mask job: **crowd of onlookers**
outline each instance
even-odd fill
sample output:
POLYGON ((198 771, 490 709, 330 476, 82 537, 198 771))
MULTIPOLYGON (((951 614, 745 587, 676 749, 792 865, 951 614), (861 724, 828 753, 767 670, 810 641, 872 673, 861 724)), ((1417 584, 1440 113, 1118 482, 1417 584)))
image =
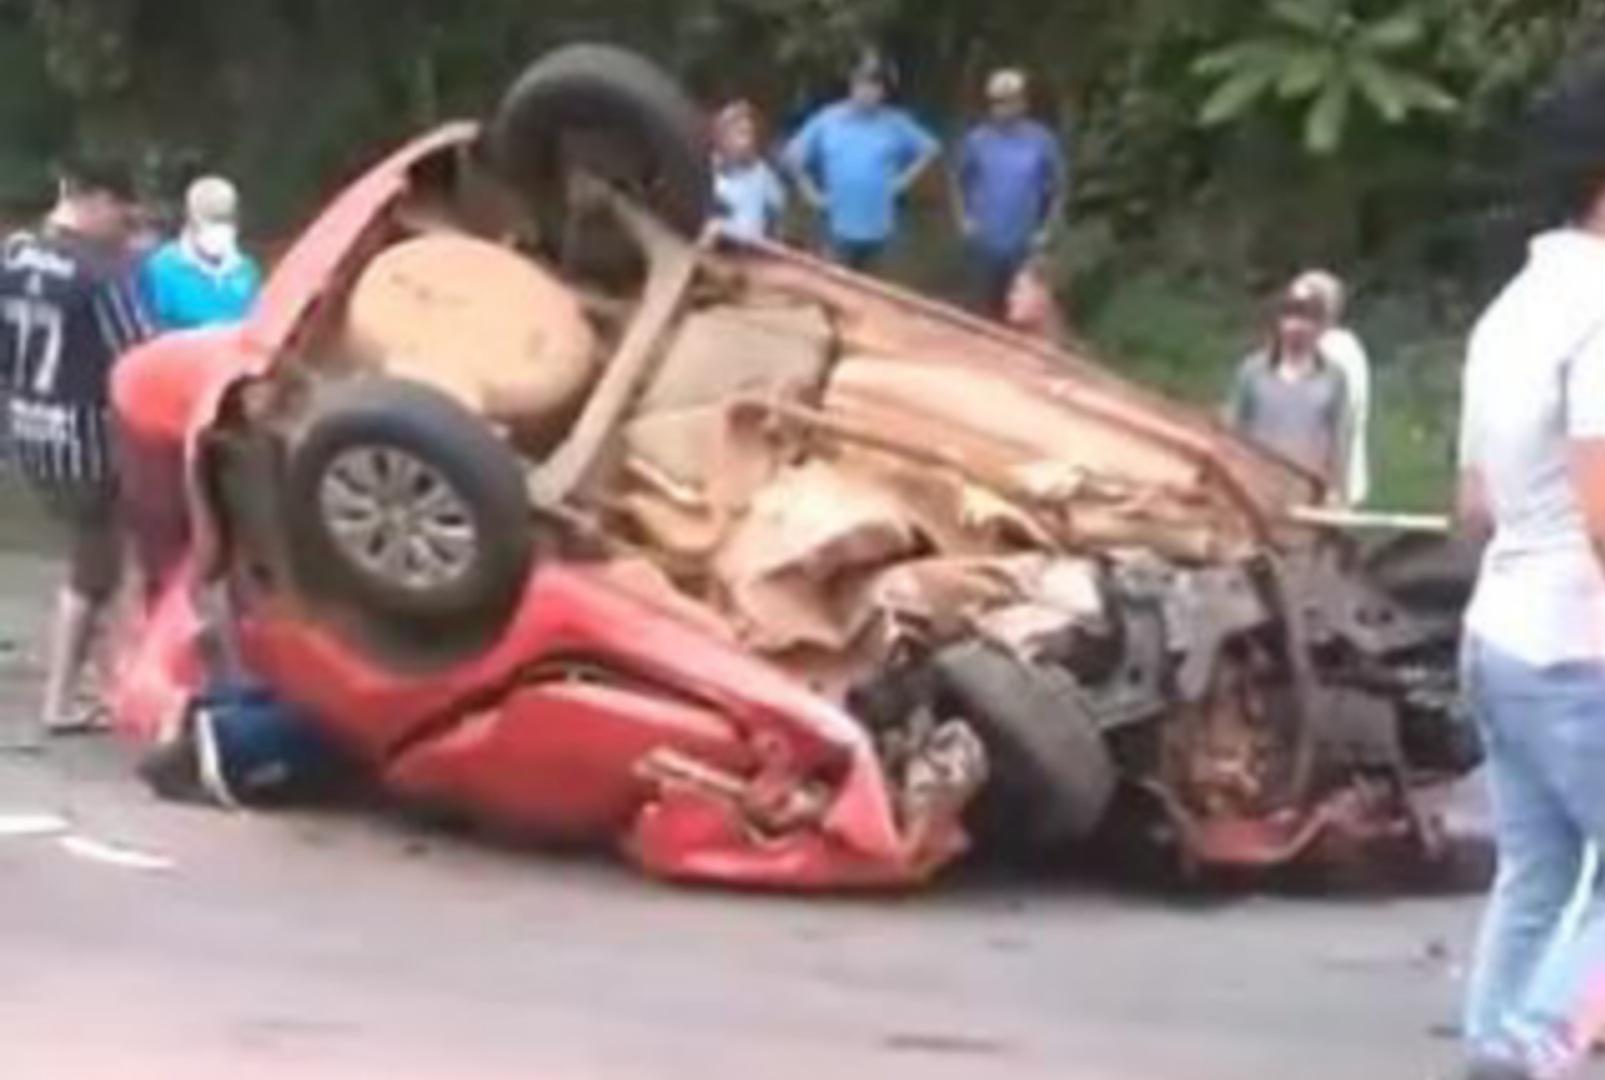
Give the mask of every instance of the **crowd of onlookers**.
MULTIPOLYGON (((840 264, 866 273, 879 270, 899 231, 903 196, 943 159, 943 146, 910 113, 892 103, 893 76, 884 61, 870 56, 852 69, 846 98, 819 109, 768 155, 762 116, 748 101, 728 104, 714 122, 715 195, 720 224, 728 233, 751 239, 774 239, 783 227, 794 190, 817 217, 818 249, 840 264)), ((1065 324, 1043 256, 1065 216, 1069 183, 1068 158, 1060 137, 1031 115, 1031 87, 1025 72, 1001 68, 985 84, 987 114, 947 154, 953 220, 963 242, 967 300, 976 312, 1049 339, 1063 340, 1065 324)), ((1344 324, 1345 287, 1333 274, 1316 270, 1302 275, 1279 297, 1264 345, 1243 363, 1230 389, 1226 417, 1240 432, 1321 475, 1338 501, 1359 505, 1369 497, 1370 372, 1366 352, 1344 324)))
MULTIPOLYGON (((847 96, 818 110, 770 156, 766 154, 762 117, 750 103, 736 102, 720 111, 715 126, 716 201, 721 222, 729 232, 751 239, 776 236, 789 206, 792 188, 818 220, 817 245, 833 260, 858 271, 878 271, 900 230, 903 197, 943 159, 943 144, 908 112, 892 103, 893 72, 883 60, 870 56, 852 69, 847 96)), ((967 132, 948 157, 955 225, 964 241, 968 299, 978 312, 1051 336, 1056 316, 1045 277, 1034 258, 1046 249, 1063 214, 1068 185, 1067 159, 1059 137, 1030 115, 1030 88, 1025 73, 1007 68, 993 73, 986 83, 987 117, 967 132)))

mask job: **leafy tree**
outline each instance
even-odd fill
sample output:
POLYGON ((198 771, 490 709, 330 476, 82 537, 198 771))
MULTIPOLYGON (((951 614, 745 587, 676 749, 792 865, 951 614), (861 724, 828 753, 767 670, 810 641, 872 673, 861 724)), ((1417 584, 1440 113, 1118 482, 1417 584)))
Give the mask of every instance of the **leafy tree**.
POLYGON ((1311 152, 1324 155, 1334 152, 1344 140, 1354 104, 1362 101, 1384 122, 1397 125, 1415 112, 1450 113, 1458 103, 1450 93, 1410 64, 1429 32, 1428 13, 1414 3, 1382 15, 1365 17, 1351 0, 1273 0, 1263 27, 1246 39, 1208 53, 1196 62, 1194 72, 1218 83, 1200 111, 1199 121, 1211 127, 1238 120, 1266 99, 1275 98, 1304 106, 1304 143, 1311 152))
POLYGON ((974 115, 985 69, 1005 63, 1032 71, 1041 111, 1074 141, 1074 239, 1068 246, 1081 299, 1096 296, 1089 279, 1119 285, 1138 271, 1243 288, 1277 277, 1296 258, 1331 260, 1374 280, 1454 276, 1463 264, 1444 208, 1474 193, 1478 160, 1503 169, 1495 137, 1589 27, 1605 26, 1605 0, 894 0, 211 0, 0 0, 0 57, 9 75, 0 111, 0 187, 39 179, 49 158, 70 140, 142 150, 158 161, 198 161, 237 173, 250 192, 253 224, 276 233, 295 223, 340 179, 406 134, 448 115, 482 115, 517 69, 545 48, 570 39, 603 38, 646 50, 677 69, 703 98, 752 97, 783 126, 836 87, 844 61, 866 42, 882 43, 901 63, 908 99, 932 126, 953 134, 974 115))

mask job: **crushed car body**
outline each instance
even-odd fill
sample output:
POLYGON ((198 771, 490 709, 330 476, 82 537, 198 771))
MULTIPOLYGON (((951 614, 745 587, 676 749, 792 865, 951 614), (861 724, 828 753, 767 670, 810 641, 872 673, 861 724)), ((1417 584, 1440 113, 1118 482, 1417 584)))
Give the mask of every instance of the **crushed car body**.
POLYGON ((194 597, 216 585, 247 668, 317 721, 391 793, 512 835, 566 844, 609 843, 663 878, 801 890, 920 885, 975 848, 1057 858, 1095 844, 1156 846, 1183 867, 1263 868, 1382 843, 1431 859, 1444 838, 1429 797, 1477 765, 1478 751, 1455 707, 1455 580, 1412 591, 1410 543, 1374 549, 1300 512, 1324 498, 1315 479, 1090 361, 792 251, 705 231, 706 163, 691 107, 666 79, 633 55, 581 45, 535 64, 486 126, 452 125, 409 145, 336 198, 274 271, 260 308, 242 329, 159 339, 120 364, 113 396, 141 485, 132 511, 151 544, 152 603, 123 660, 115 703, 119 726, 144 741, 168 737, 203 674, 194 597))

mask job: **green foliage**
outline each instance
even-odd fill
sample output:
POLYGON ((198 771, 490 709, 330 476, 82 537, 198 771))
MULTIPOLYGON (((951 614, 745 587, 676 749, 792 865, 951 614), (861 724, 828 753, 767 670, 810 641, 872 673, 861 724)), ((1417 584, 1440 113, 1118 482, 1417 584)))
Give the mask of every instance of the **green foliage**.
POLYGON ((1373 392, 1377 404, 1372 433, 1373 503, 1389 510, 1432 513, 1450 513, 1454 489, 1458 381, 1462 343, 1458 339, 1430 340, 1398 347, 1392 354, 1384 354, 1377 370, 1373 392))
POLYGON ((1255 345, 1256 313, 1251 296, 1206 283, 1180 280, 1157 271, 1136 274, 1120 282, 1084 325, 1088 338, 1128 374, 1179 399, 1205 404, 1222 401, 1236 367, 1255 345))
MULTIPOLYGON (((408 133, 450 115, 481 115, 524 62, 560 41, 599 37, 646 50, 677 69, 710 104, 734 94, 755 99, 782 127, 837 89, 845 62, 867 43, 881 44, 901 63, 909 105, 950 136, 974 116, 980 84, 992 64, 1022 65, 1035 75, 1037 104, 1074 144, 1073 230, 1062 253, 1066 284, 1079 321, 1138 374, 1187 397, 1211 401, 1255 331, 1253 300, 1309 262, 1333 266, 1390 309, 1428 313, 1381 335, 1388 357, 1405 357, 1411 342, 1463 333, 1466 309, 1486 292, 1474 269, 1479 169, 1507 170, 1498 139, 1529 95, 1605 18, 1605 0, 1042 0, 270 0, 0 0, 0 61, 8 75, 0 106, 0 198, 15 205, 45 197, 48 161, 72 142, 136 150, 169 178, 190 162, 226 169, 246 186, 254 230, 275 237, 298 225, 334 185, 408 133)), ((1380 437, 1405 502, 1429 505, 1439 446, 1452 365, 1395 360, 1380 373, 1390 402, 1380 437)), ((951 289, 955 247, 939 191, 922 191, 900 276, 923 287, 951 289)), ((1367 317, 1393 320, 1377 303, 1367 317)))
POLYGON ((1357 0, 1016 0, 618 0, 35 0, 0 0, 8 34, 20 26, 46 61, 47 89, 7 87, 81 140, 153 148, 158 158, 202 157, 248 175, 274 223, 384 141, 451 113, 478 112, 529 56, 564 39, 601 36, 646 49, 677 67, 710 99, 741 93, 786 120, 833 90, 845 61, 867 42, 883 44, 902 62, 913 104, 937 125, 955 129, 973 111, 978 84, 989 64, 1021 64, 1038 75, 1040 104, 1076 130, 1078 214, 1108 217, 1121 240, 1168 230, 1211 202, 1210 214, 1229 219, 1256 212, 1274 184, 1312 186, 1316 201, 1352 204, 1352 212, 1319 207, 1324 236, 1312 245, 1366 258, 1366 207, 1401 204, 1398 191, 1369 180, 1368 167, 1425 137, 1441 156, 1422 163, 1421 176, 1443 175, 1446 158, 1502 119, 1512 102, 1546 72, 1578 28, 1605 18, 1605 0, 1357 0), (1341 182, 1288 160, 1301 147, 1340 162, 1341 182), (69 125, 50 112, 61 99, 72 103, 69 125))
POLYGON ((136 5, 130 0, 28 0, 28 8, 44 43, 49 70, 63 90, 78 98, 92 98, 115 94, 128 88, 131 76, 130 33, 136 5))
POLYGON ((1445 114, 1455 111, 1458 101, 1429 76, 1411 65, 1420 62, 1420 48, 1429 31, 1428 12, 1414 3, 1366 18, 1353 0, 1273 0, 1262 25, 1252 36, 1205 54, 1193 66, 1196 75, 1216 81, 1216 88, 1200 109, 1199 122, 1210 127, 1238 120, 1269 98, 1303 107, 1303 142, 1312 154, 1329 155, 1339 148, 1349 131, 1349 119, 1356 101, 1367 105, 1385 124, 1398 125, 1417 112, 1445 114))

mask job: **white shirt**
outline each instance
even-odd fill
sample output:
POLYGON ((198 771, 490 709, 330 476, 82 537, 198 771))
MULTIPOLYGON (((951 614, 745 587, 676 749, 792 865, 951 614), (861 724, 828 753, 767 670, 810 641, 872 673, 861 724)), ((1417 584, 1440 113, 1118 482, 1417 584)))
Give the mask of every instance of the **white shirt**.
POLYGON ((748 239, 760 239, 770 236, 786 208, 786 190, 773 169, 760 158, 745 164, 716 166, 715 177, 715 194, 718 205, 717 216, 725 230, 733 235, 748 239))
POLYGON ((1480 471, 1496 528, 1467 618, 1469 629, 1482 640, 1536 666, 1605 657, 1605 574, 1590 544, 1568 469, 1570 440, 1605 438, 1605 240, 1577 230, 1542 235, 1534 242, 1528 264, 1481 319, 1472 339, 1466 368, 1461 440, 1462 466, 1480 471))
POLYGON ((1358 506, 1368 501, 1371 486, 1369 444, 1371 425, 1371 376, 1369 358, 1359 338, 1346 328, 1334 328, 1325 334, 1320 343, 1321 353, 1343 373, 1347 387, 1350 419, 1350 442, 1344 480, 1345 494, 1350 505, 1358 506))

